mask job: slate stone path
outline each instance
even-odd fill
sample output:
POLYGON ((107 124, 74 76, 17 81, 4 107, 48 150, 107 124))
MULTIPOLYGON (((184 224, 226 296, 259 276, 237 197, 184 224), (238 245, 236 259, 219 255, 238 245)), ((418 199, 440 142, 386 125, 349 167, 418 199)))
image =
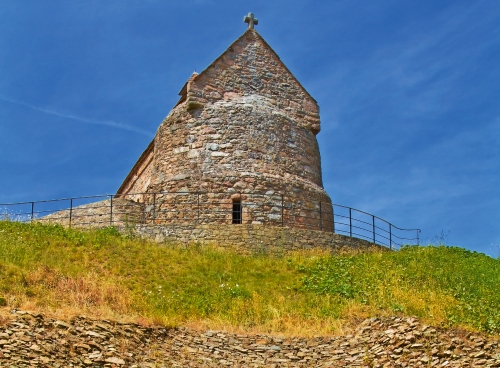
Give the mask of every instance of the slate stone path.
POLYGON ((140 325, 79 317, 66 321, 53 320, 40 314, 18 311, 0 325, 0 367, 235 367, 500 367, 500 341, 494 337, 461 331, 438 329, 424 325, 414 318, 400 318, 368 319, 359 324, 351 335, 330 337, 304 338, 283 338, 265 335, 245 335, 213 331, 198 331, 182 328, 169 329, 144 327, 140 325))

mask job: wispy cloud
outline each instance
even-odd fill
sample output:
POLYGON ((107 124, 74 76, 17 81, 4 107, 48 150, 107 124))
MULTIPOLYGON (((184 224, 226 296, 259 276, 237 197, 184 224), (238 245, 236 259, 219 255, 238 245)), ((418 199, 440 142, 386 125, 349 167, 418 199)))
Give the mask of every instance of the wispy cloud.
POLYGON ((483 37, 471 48, 459 47, 461 42, 483 35, 485 24, 494 24, 498 16, 490 15, 481 20, 482 25, 468 26, 476 16, 475 9, 479 6, 475 5, 466 8, 459 6, 451 8, 438 17, 429 19, 426 23, 427 27, 410 27, 401 30, 399 37, 395 41, 372 48, 367 47, 367 54, 362 58, 338 58, 321 73, 317 81, 311 84, 319 101, 334 101, 333 106, 326 106, 322 111, 324 117, 330 112, 333 123, 330 130, 346 124, 345 115, 385 104, 408 119, 418 117, 423 114, 432 115, 443 114, 455 108, 461 95, 456 93, 464 79, 480 64, 479 60, 490 50, 497 37, 483 37))
POLYGON ((128 124, 107 120, 102 120, 92 119, 84 117, 78 116, 65 112, 57 111, 52 109, 35 106, 25 102, 12 99, 0 96, 0 100, 32 109, 46 114, 61 117, 88 124, 101 125, 107 126, 137 133, 150 137, 154 136, 154 133, 150 132, 134 126, 128 124))

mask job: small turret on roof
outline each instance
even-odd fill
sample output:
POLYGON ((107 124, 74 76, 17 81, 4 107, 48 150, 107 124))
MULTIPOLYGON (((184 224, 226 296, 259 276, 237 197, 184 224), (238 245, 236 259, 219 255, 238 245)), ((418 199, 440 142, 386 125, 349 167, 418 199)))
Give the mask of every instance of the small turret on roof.
POLYGON ((179 105, 180 104, 186 100, 187 93, 187 89, 188 83, 194 79, 199 74, 195 71, 194 71, 188 80, 184 85, 178 94, 181 97, 175 106, 179 105))

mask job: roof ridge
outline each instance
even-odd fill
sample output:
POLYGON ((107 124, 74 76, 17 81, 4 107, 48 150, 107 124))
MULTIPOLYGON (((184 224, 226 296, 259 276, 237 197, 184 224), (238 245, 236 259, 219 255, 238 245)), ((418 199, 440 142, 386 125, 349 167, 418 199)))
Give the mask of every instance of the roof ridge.
MULTIPOLYGON (((202 75, 212 67, 220 59, 241 39, 248 33, 252 33, 253 37, 258 37, 269 49, 273 53, 280 63, 296 82, 299 86, 306 94, 309 97, 317 104, 316 100, 307 90, 300 82, 284 63, 276 52, 260 34, 254 29, 248 29, 234 41, 215 59, 204 69, 197 75, 193 78, 190 78, 186 83, 186 87, 188 82, 195 80, 202 75)), ((177 106, 181 101, 180 101, 175 105, 177 106)))

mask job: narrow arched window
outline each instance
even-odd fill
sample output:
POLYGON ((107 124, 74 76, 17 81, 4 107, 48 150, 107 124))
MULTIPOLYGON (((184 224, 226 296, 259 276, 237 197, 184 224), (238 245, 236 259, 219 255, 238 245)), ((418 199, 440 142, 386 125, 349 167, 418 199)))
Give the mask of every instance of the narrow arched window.
POLYGON ((239 199, 233 199, 232 214, 232 223, 235 224, 241 224, 242 222, 242 207, 241 200, 239 199))

